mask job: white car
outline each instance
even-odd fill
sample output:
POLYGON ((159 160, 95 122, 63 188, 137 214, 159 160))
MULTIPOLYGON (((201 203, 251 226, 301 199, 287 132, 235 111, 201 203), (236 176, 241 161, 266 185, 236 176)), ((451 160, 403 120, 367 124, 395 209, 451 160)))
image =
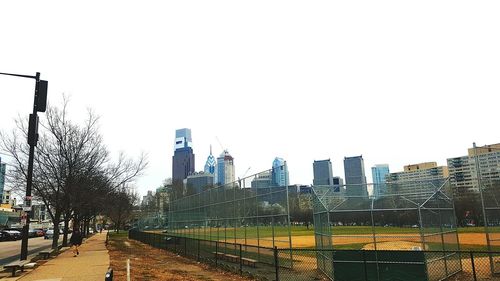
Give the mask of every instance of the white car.
POLYGON ((54 229, 50 228, 52 229, 49 229, 45 232, 44 239, 52 239, 54 235, 54 229))

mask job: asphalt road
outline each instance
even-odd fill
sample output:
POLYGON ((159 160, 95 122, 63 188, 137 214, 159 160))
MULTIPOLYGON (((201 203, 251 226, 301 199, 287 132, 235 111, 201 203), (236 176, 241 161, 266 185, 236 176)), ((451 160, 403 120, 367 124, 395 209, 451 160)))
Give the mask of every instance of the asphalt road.
MULTIPOLYGON (((0 242, 0 266, 1 266, 20 259, 21 240, 16 241, 6 241, 0 242)), ((39 237, 35 238, 30 238, 28 241, 28 256, 36 255, 41 251, 46 250, 51 248, 52 240, 50 239, 45 240, 43 237, 39 237)), ((62 242, 62 235, 59 239, 59 244, 63 243, 62 242)))

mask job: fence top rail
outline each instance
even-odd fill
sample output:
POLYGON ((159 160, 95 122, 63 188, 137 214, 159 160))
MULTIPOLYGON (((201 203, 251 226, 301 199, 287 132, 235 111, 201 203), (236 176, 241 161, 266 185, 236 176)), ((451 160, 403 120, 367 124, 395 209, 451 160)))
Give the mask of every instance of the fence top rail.
POLYGON ((293 251, 294 253, 303 252, 361 252, 412 252, 435 253, 441 253, 439 254, 446 253, 451 254, 455 253, 466 254, 491 254, 500 255, 500 251, 479 251, 455 250, 457 251, 449 250, 367 250, 361 249, 357 250, 349 249, 331 249, 309 248, 277 248, 278 251, 293 251))
MULTIPOLYGON (((170 237, 186 239, 198 241, 215 243, 222 244, 234 245, 238 246, 240 245, 243 247, 250 247, 268 250, 274 250, 274 248, 254 245, 245 244, 228 242, 222 241, 213 240, 196 238, 189 237, 182 235, 173 235, 170 233, 165 233, 147 232, 135 230, 131 230, 131 232, 143 234, 148 235, 155 235, 159 236, 170 237)), ((278 240, 274 240, 278 242, 280 241, 278 240)))

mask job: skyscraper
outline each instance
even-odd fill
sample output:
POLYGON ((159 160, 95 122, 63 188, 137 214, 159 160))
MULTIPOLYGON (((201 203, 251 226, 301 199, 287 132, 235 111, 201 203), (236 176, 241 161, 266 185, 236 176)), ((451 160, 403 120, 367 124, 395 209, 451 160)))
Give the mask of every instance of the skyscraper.
POLYGON ((313 181, 313 185, 326 185, 330 186, 333 185, 333 181, 332 164, 329 158, 325 160, 320 160, 316 161, 316 159, 313 163, 313 173, 314 177, 313 181))
POLYGON ((370 169, 372 169, 373 189, 373 196, 376 198, 380 197, 380 196, 385 194, 387 190, 386 181, 386 176, 390 173, 388 164, 376 164, 375 166, 370 169))
POLYGON ((216 160, 214 156, 212 154, 212 148, 210 145, 210 154, 207 159, 204 169, 204 172, 207 173, 214 175, 215 174, 216 160))
POLYGON ((284 159, 276 157, 273 162, 272 167, 272 185, 275 186, 288 186, 289 184, 289 177, 286 162, 284 159))
POLYGON ((347 157, 344 158, 344 168, 346 184, 346 190, 347 196, 357 196, 368 197, 364 165, 364 161, 361 154, 361 156, 347 157))
POLYGON ((227 150, 224 150, 221 154, 217 159, 217 185, 226 185, 226 188, 230 188, 234 186, 229 185, 229 183, 235 183, 235 176, 234 161, 233 157, 229 154, 227 150))
POLYGON ((176 130, 175 149, 173 158, 172 173, 172 179, 174 184, 181 182, 189 175, 193 173, 195 169, 195 156, 193 152, 192 146, 191 131, 190 129, 185 128, 176 130))

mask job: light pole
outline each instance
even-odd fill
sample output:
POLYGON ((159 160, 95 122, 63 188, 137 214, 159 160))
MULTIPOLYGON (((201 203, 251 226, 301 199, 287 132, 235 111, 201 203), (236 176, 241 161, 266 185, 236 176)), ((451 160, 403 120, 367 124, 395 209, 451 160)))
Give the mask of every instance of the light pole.
POLYGON ((35 76, 6 73, 0 73, 0 75, 5 75, 18 77, 36 79, 34 98, 33 113, 29 115, 28 137, 27 141, 30 147, 28 163, 27 179, 26 196, 24 202, 22 218, 25 218, 25 223, 23 226, 20 260, 26 260, 27 258, 28 246, 29 216, 31 209, 31 201, 32 197, 31 192, 32 186, 33 168, 34 152, 38 139, 38 119, 37 112, 45 112, 46 108, 47 92, 48 82, 44 80, 40 80, 40 74, 38 71, 35 76))

